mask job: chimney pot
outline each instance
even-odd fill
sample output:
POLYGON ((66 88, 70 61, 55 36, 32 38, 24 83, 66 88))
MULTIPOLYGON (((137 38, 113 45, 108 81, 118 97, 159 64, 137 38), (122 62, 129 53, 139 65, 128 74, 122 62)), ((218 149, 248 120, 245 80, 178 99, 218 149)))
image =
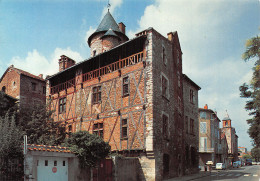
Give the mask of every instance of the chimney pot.
POLYGON ((208 109, 208 105, 206 104, 205 103, 204 109, 208 109))
POLYGON ((173 34, 174 33, 170 32, 166 35, 168 36, 168 40, 171 41, 173 40, 173 34))
POLYGON ((37 76, 43 79, 43 74, 40 74, 37 76))

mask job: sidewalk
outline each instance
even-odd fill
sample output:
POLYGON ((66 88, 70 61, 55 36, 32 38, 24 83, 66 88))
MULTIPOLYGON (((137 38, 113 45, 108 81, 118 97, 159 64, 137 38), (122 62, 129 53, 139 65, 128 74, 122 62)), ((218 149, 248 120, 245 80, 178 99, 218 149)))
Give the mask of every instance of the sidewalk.
POLYGON ((165 180, 163 181, 188 181, 197 179, 208 176, 212 173, 217 172, 216 170, 212 170, 212 172, 209 172, 201 171, 198 173, 189 175, 185 175, 181 177, 177 177, 165 180))

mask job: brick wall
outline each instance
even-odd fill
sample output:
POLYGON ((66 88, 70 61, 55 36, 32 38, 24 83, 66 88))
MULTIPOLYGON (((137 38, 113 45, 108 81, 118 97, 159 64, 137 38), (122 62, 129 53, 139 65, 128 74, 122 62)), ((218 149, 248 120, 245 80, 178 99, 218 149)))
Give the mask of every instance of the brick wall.
POLYGON ((20 98, 20 74, 16 73, 18 72, 16 71, 11 68, 10 68, 6 74, 4 76, 1 82, 0 83, 0 89, 1 91, 3 87, 6 87, 6 94, 7 94, 18 99, 20 98))
POLYGON ((21 75, 20 80, 21 81, 20 88, 20 102, 21 106, 31 105, 41 103, 45 104, 46 98, 46 94, 47 93, 43 92, 43 87, 46 87, 45 81, 41 81, 36 79, 31 78, 27 76, 21 75), (36 86, 36 88, 37 89, 33 90, 32 84, 33 82, 36 86))
POLYGON ((42 102, 41 103, 45 104, 46 97, 46 93, 44 92, 43 91, 43 87, 46 87, 45 82, 45 81, 40 80, 29 77, 19 73, 15 69, 11 68, 8 68, 8 71, 4 76, 0 84, 0 86, 1 90, 4 85, 6 88, 6 93, 11 96, 16 98, 19 99, 20 105, 22 107, 29 105, 32 105, 38 103, 42 102), (32 88, 32 83, 35 83, 36 87, 36 88, 35 92, 32 88))

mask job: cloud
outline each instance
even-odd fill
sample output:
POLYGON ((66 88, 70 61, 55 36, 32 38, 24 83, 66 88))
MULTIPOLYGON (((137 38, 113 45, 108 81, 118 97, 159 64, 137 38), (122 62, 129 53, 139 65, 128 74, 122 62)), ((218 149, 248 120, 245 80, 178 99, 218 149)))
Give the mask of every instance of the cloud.
POLYGON ((43 76, 50 75, 57 73, 59 69, 58 64, 58 59, 59 59, 61 55, 65 55, 71 58, 77 62, 82 61, 83 59, 79 53, 70 49, 70 47, 66 48, 67 49, 56 48, 52 54, 50 55, 50 59, 40 53, 36 50, 35 49, 31 52, 28 52, 27 56, 23 58, 18 56, 14 57, 10 60, 9 65, 13 64, 16 67, 29 72, 36 75, 43 74, 45 75, 43 76))
POLYGON ((88 30, 89 31, 86 31, 85 35, 85 39, 84 37, 86 44, 88 43, 88 39, 90 36, 91 35, 95 32, 96 29, 91 26, 90 26, 88 30))
POLYGON ((143 15, 138 21, 138 26, 134 29, 128 31, 129 38, 133 38, 134 34, 150 27, 152 27, 166 37, 168 32, 178 31, 178 33, 183 53, 183 72, 189 76, 193 80, 202 88, 199 92, 199 104, 202 108, 205 104, 209 104, 209 108, 218 112, 218 116, 221 120, 225 115, 225 111, 227 110, 237 131, 242 143, 251 148, 250 138, 247 133, 248 126, 246 122, 248 118, 248 113, 244 110, 245 100, 239 97, 239 86, 244 82, 248 82, 251 78, 252 73, 251 69, 252 65, 244 63, 241 59, 241 50, 238 46, 244 47, 235 43, 242 42, 237 32, 234 28, 235 24, 240 22, 241 16, 245 10, 245 4, 251 1, 235 0, 226 1, 224 0, 198 0, 194 1, 188 0, 155 0, 154 3, 146 7, 143 15))

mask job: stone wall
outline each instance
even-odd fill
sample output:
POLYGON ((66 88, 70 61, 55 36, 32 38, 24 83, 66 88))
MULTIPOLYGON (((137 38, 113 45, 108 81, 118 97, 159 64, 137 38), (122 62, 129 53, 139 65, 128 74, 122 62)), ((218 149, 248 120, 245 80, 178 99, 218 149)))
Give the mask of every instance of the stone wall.
POLYGON ((184 117, 185 115, 184 121, 184 125, 185 145, 185 171, 188 175, 188 173, 193 173, 198 171, 198 151, 197 153, 199 142, 199 131, 198 110, 198 87, 196 87, 188 80, 184 78, 183 85, 184 108, 184 117), (195 156, 196 154, 196 163, 192 163, 191 161, 193 158, 191 153, 193 147, 196 151, 195 156), (191 119, 195 120, 194 121, 194 131, 192 134, 190 129, 191 119), (190 94, 191 94, 190 90, 193 90, 195 99, 192 103, 190 99, 190 94))

